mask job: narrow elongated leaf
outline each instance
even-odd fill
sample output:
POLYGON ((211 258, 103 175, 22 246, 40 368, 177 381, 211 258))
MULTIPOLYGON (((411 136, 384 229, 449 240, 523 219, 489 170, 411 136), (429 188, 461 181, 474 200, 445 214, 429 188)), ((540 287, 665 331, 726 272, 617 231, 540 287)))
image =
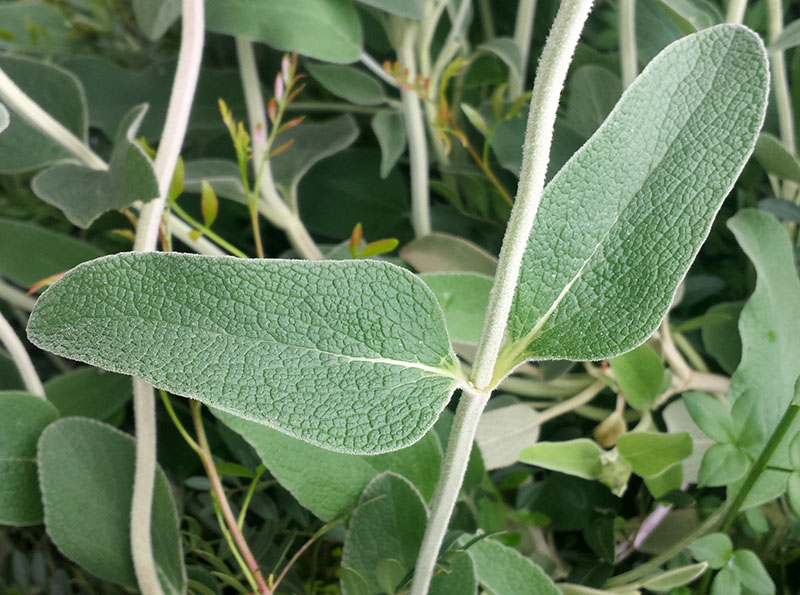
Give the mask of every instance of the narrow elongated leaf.
POLYGON ((426 501, 430 501, 440 473, 442 451, 437 436, 431 430, 411 447, 379 455, 363 456, 332 452, 307 443, 262 425, 215 410, 215 415, 227 426, 241 435, 256 451, 271 474, 304 506, 324 521, 334 520, 352 510, 365 486, 382 472, 391 471, 402 476, 414 485, 426 501))
POLYGON ((42 522, 43 515, 36 463, 36 444, 42 431, 49 424, 58 418, 58 412, 53 405, 37 396, 19 392, 0 392, 0 525, 35 525, 42 522))
MULTIPOLYGON (((45 524, 49 536, 62 553, 98 577, 130 587, 136 586, 130 543, 130 512, 133 484, 135 445, 132 437, 97 421, 74 417, 62 419, 50 425, 42 434, 38 448, 38 465, 44 502, 45 524)), ((162 584, 167 593, 183 593, 186 583, 176 509, 166 477, 159 468, 156 475, 152 516, 153 549, 162 584)))
POLYGON ((695 30, 700 30, 717 24, 724 21, 718 7, 708 0, 660 0, 662 4, 674 12, 688 23, 695 30))
POLYGON ((698 563, 669 570, 665 572, 652 577, 648 578, 640 583, 642 587, 650 591, 663 592, 669 592, 695 580, 701 576, 708 568, 708 564, 704 563, 698 563))
POLYGON ((353 3, 349 0, 293 0, 289 2, 265 2, 261 0, 206 0, 206 26, 209 31, 260 41, 280 50, 298 53, 325 61, 342 63, 353 62, 359 59, 362 41, 361 25, 353 3))
POLYGON ((10 219, 0 218, 0 275, 17 284, 26 287, 54 274, 64 272, 82 262, 102 256, 103 252, 93 245, 67 235, 29 223, 10 219))
POLYGON ((384 472, 367 485, 360 497, 358 510, 351 520, 342 556, 342 567, 354 570, 365 579, 372 593, 381 593, 389 591, 379 580, 378 571, 380 562, 385 559, 395 560, 405 572, 398 575, 398 583, 405 573, 413 569, 425 529, 427 518, 426 505, 413 485, 403 478, 390 472, 384 472))
POLYGON ((587 138, 593 134, 606 118, 617 102, 622 92, 621 82, 618 76, 607 69, 599 66, 590 64, 579 68, 572 75, 569 80, 568 95, 569 99, 566 112, 566 117, 570 126, 587 138))
POLYGON ((787 25, 775 41, 770 45, 769 49, 773 51, 781 51, 795 47, 800 45, 800 18, 787 25))
MULTIPOLYGON (((757 275, 756 288, 743 309, 738 323, 743 346, 741 363, 732 377, 729 394, 737 440, 754 458, 760 452, 793 397, 795 381, 800 374, 800 280, 795 269, 792 246, 785 229, 771 215, 747 208, 728 221, 728 225, 742 248, 754 264, 757 275)), ((777 497, 785 490, 787 477, 785 473, 764 473, 744 505, 753 505, 777 497)), ((784 440, 773 455, 771 465, 789 467, 789 440, 784 440)), ((791 436, 800 431, 800 421, 796 421, 787 434, 791 436)))
POLYGON ((137 23, 147 38, 152 41, 156 41, 162 37, 166 32, 177 20, 180 16, 181 12, 181 4, 179 0, 133 0, 132 7, 137 23))
POLYGON ((519 457, 519 461, 586 479, 596 479, 601 471, 601 458, 604 452, 594 441, 587 439, 576 439, 562 442, 541 442, 524 449, 519 457))
POLYGON ((381 178, 386 178, 391 170, 395 165, 400 156, 406 151, 407 139, 405 125, 403 117, 397 113, 382 111, 375 115, 371 121, 371 126, 381 148, 381 161, 380 172, 381 178))
POLYGON ((101 171, 75 164, 56 165, 38 174, 32 181, 32 189, 38 197, 60 209, 73 224, 85 228, 102 214, 110 210, 126 208, 136 201, 147 202, 157 197, 159 192, 153 164, 142 148, 134 138, 148 107, 144 104, 133 108, 123 119, 118 129, 108 171, 101 171))
POLYGON ((435 297, 417 277, 394 265, 377 261, 320 262, 244 260, 176 254, 128 254, 106 257, 75 268, 43 294, 30 318, 28 332, 32 342, 53 352, 114 371, 135 375, 174 393, 188 396, 240 417, 269 425, 312 444, 343 452, 371 454, 397 449, 415 442, 432 426, 461 377, 435 297))
POLYGON ((800 163, 796 156, 792 155, 778 138, 771 134, 764 132, 759 135, 754 154, 754 156, 761 166, 769 173, 782 178, 800 182, 800 163))
POLYGON ((331 64, 322 64, 307 62, 306 68, 314 79, 334 95, 358 105, 374 105, 383 103, 386 98, 383 86, 380 81, 360 69, 350 66, 331 64))
POLYGON ((662 52, 629 88, 604 124, 547 186, 530 238, 509 322, 509 344, 502 354, 508 369, 526 359, 600 359, 626 352, 644 341, 660 323, 680 282, 708 233, 715 214, 752 151, 764 115, 768 78, 765 52, 759 37, 743 27, 723 25, 683 38, 662 52))
MULTIPOLYGON (((81 140, 86 140, 88 130, 86 101, 80 83, 72 74, 60 67, 28 58, 3 55, 0 59, 0 68, 28 95, 46 111, 81 140)), ((70 154, 57 143, 31 126, 18 115, 12 114, 8 128, 0 135, 0 173, 16 173, 34 170, 51 163, 70 158, 70 154)))

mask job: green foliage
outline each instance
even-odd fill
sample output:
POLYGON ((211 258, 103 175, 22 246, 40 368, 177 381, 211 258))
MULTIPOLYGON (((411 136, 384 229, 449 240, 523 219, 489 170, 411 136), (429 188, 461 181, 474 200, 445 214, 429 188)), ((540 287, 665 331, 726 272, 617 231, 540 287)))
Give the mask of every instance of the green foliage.
POLYGON ((649 345, 643 345, 621 356, 614 358, 609 361, 620 390, 629 404, 636 409, 641 409, 649 407, 661 392, 664 379, 664 367, 658 354, 649 345))
POLYGON ((386 98, 382 84, 377 80, 365 72, 354 67, 330 64, 317 64, 310 62, 305 65, 312 77, 331 93, 336 96, 358 105, 375 105, 383 103, 386 98))
POLYGON ((474 562, 478 580, 485 589, 497 595, 510 595, 527 592, 545 595, 557 595, 559 591, 541 568, 515 550, 490 538, 478 541, 469 547, 468 551, 474 562))
POLYGON ((132 390, 131 379, 122 375, 114 374, 90 367, 83 367, 54 377, 45 383, 45 391, 48 399, 58 410, 62 417, 75 416, 92 418, 107 422, 121 410, 131 398, 132 390))
POLYGON ((672 434, 633 432, 621 436, 618 441, 619 452, 632 466, 634 473, 646 478, 657 476, 673 465, 681 461, 690 455, 692 451, 692 441, 688 433, 672 434))
POLYGON ((492 284, 492 278, 469 273, 428 273, 420 276, 431 289, 435 295, 444 314, 450 339, 452 342, 461 343, 477 344, 483 327, 484 317, 492 284))

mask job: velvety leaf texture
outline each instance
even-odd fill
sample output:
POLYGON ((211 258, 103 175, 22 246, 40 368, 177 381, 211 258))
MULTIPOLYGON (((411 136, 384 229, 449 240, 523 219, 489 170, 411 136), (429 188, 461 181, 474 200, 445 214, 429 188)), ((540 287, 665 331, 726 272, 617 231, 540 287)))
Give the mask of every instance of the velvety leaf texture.
POLYGON ((264 423, 313 444, 337 451, 368 454, 394 450, 415 442, 432 426, 461 378, 436 299, 419 278, 398 267, 379 261, 329 261, 245 260, 177 254, 124 254, 102 258, 75 268, 43 294, 31 316, 27 333, 34 343, 53 352, 109 370, 135 375, 171 392, 190 397, 249 420, 264 423))
POLYGON ((742 26, 721 25, 684 38, 662 51, 633 83, 596 134, 572 158, 546 188, 527 248, 509 323, 510 344, 506 349, 505 360, 517 363, 529 358, 586 360, 601 359, 623 353, 643 342, 660 323, 680 282, 707 235, 715 215, 751 153, 764 116, 768 84, 766 55, 760 38, 742 26))

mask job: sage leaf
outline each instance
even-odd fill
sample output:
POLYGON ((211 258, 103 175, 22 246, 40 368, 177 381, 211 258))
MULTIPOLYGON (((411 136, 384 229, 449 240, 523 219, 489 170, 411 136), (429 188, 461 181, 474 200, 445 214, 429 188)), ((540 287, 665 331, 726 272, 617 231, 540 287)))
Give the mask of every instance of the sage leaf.
POLYGON ((800 182, 800 161, 793 155, 789 151, 778 138, 771 134, 763 132, 759 135, 754 154, 754 156, 767 173, 772 174, 781 178, 800 182))
POLYGON ((391 471, 402 476, 414 485, 426 502, 430 501, 440 473, 442 450, 435 432, 431 431, 410 447, 379 455, 363 456, 339 453, 317 447, 267 427, 214 409, 214 414, 228 427, 238 433, 254 448, 269 471, 301 504, 322 520, 329 521, 339 518, 352 510, 366 485, 384 471, 391 471))
POLYGON ((592 360, 612 357, 638 346, 655 330, 666 313, 679 284, 708 233, 715 214, 750 155, 763 120, 768 86, 766 55, 759 37, 741 26, 720 25, 683 38, 662 52, 628 89, 604 124, 547 186, 528 242, 508 326, 509 343, 502 353, 502 375, 526 359, 592 360))
POLYGON ((147 38, 151 41, 156 41, 161 38, 172 25, 177 21, 181 14, 181 4, 179 0, 133 0, 132 7, 134 16, 138 25, 147 38))
POLYGON ((707 0, 660 0, 661 4, 669 9, 686 22, 696 31, 718 24, 724 20, 719 8, 711 2, 707 0))
POLYGON ((53 405, 39 397, 30 394, 18 392, 0 392, 0 525, 24 526, 41 524, 43 517, 42 503, 36 464, 36 444, 43 429, 58 418, 58 412, 53 405))
POLYGON ((84 367, 66 372, 47 381, 44 386, 48 400, 57 408, 61 416, 78 416, 107 421, 124 407, 132 395, 132 383, 129 377, 111 373, 92 367, 84 367))
MULTIPOLYGON (((418 492, 406 479, 389 471, 378 476, 365 487, 359 500, 357 511, 351 518, 342 555, 342 567, 351 569, 360 575, 367 583, 370 593, 382 593, 388 590, 379 582, 378 569, 380 561, 386 559, 396 560, 406 573, 414 568, 417 554, 424 534, 427 521, 427 512, 425 504, 418 492)), ((397 582, 404 578, 402 573, 397 582)))
POLYGON ((776 198, 766 198, 759 201, 758 205, 758 209, 771 214, 776 217, 779 221, 786 221, 794 223, 800 223, 800 206, 788 200, 776 198))
POLYGON ((29 320, 28 335, 35 344, 58 354, 113 371, 134 375, 176 394, 188 396, 229 413, 267 425, 323 448, 356 454, 375 454, 401 448, 418 441, 433 424, 463 378, 449 343, 442 313, 432 293, 416 276, 396 266, 380 261, 346 261, 312 262, 276 260, 243 260, 227 257, 207 257, 172 253, 146 254, 128 253, 101 258, 73 269, 41 296, 29 320))
POLYGON ((206 0, 206 28, 210 31, 259 41, 279 50, 294 52, 324 61, 342 63, 353 62, 359 60, 362 42, 362 29, 356 9, 350 0, 293 0, 289 2, 264 2, 260 0, 206 0))
POLYGON ((0 39, 0 50, 47 56, 71 50, 76 41, 72 25, 57 7, 41 2, 26 2, 22 3, 0 3, 0 21, 4 35, 0 39), (46 32, 46 34, 32 34, 36 30, 46 32))
POLYGON ((673 434, 683 432, 687 432, 691 437, 693 444, 692 454, 681 462, 683 473, 683 480, 689 483, 698 483, 697 478, 704 454, 715 442, 706 435, 698 426, 691 417, 683 400, 676 400, 663 409, 662 415, 668 432, 673 434))
POLYGON ((27 287, 47 277, 64 272, 81 263, 105 255, 102 251, 93 245, 78 239, 31 223, 10 219, 0 218, 0 275, 20 286, 27 287))
POLYGON ((769 47, 769 51, 783 51, 800 45, 800 19, 799 19, 792 22, 786 26, 776 40, 771 43, 769 47))
MULTIPOLYGON (((62 418, 48 426, 39 440, 38 461, 47 533, 60 552, 96 576, 134 589, 137 584, 131 556, 130 535, 130 515, 135 459, 135 442, 133 438, 101 422, 82 418, 62 418)), ((165 474, 158 467, 155 483, 152 517, 153 550, 162 585, 167 593, 183 593, 186 581, 176 507, 165 474)))
POLYGON ((448 568, 434 574, 429 591, 429 595, 475 595, 478 588, 477 578, 473 560, 468 552, 454 552, 448 555, 446 562, 448 568))
POLYGON ((646 478, 657 476, 668 468, 688 457, 692 451, 692 440, 688 433, 670 434, 642 432, 631 432, 620 437, 617 442, 619 453, 631 464, 634 473, 646 478))
POLYGON ((381 178, 386 178, 391 170, 405 151, 407 144, 407 138, 404 120, 400 114, 386 111, 381 111, 371 118, 371 126, 381 148, 381 157, 380 174, 381 178))
POLYGON ((701 328, 701 334, 704 346, 726 372, 732 374, 741 362, 742 346, 738 328, 739 317, 744 304, 740 302, 723 302, 710 307, 706 314, 706 318, 701 328))
POLYGON ((307 70, 316 81, 332 94, 356 105, 377 105, 382 103, 386 100, 383 85, 371 75, 355 67, 335 64, 319 64, 308 61, 305 65, 307 70))
POLYGON ((387 12, 414 19, 421 19, 423 15, 421 4, 421 0, 357 0, 360 2, 387 12))
POLYGON ((508 67, 510 72, 519 80, 523 80, 522 63, 522 56, 518 45, 512 38, 506 37, 496 37, 478 46, 477 50, 495 55, 508 67))
POLYGON ((592 440, 582 438, 560 442, 541 442, 523 450, 519 457, 521 462, 587 479, 596 479, 601 471, 601 458, 605 451, 592 440))
POLYGON ((658 354, 648 345, 642 345, 629 352, 608 361, 622 393, 628 403, 635 409, 641 409, 649 407, 660 393, 664 380, 664 367, 658 354))
POLYGON ((746 549, 741 549, 734 552, 731 559, 731 565, 734 573, 744 587, 758 595, 768 595, 775 592, 775 584, 757 555, 753 551, 746 549))
POLYGON ((569 124, 574 130, 588 138, 596 131, 612 110, 619 99, 622 91, 622 85, 619 77, 607 69, 596 65, 591 64, 579 67, 569 79, 568 86, 568 102, 566 112, 566 117, 569 124))
POLYGON ((110 210, 121 210, 138 201, 147 202, 159 196, 159 191, 154 169, 151 161, 135 138, 140 124, 147 110, 147 105, 140 105, 132 109, 121 122, 116 137, 108 171, 95 170, 75 164, 56 165, 38 174, 32 181, 32 189, 39 198, 60 209, 73 224, 86 229, 102 214, 110 210))
POLYGON ((702 562, 707 562, 710 568, 714 569, 718 569, 725 565, 729 560, 733 552, 733 545, 728 535, 719 532, 706 535, 695 540, 690 546, 690 550, 694 558, 702 562))
POLYGON ((672 569, 648 578, 640 583, 643 588, 651 591, 662 592, 669 592, 693 581, 700 577, 708 568, 707 563, 699 563, 672 569))
MULTIPOLYGON (((785 229, 771 215, 746 208, 728 221, 728 226, 755 267, 757 278, 755 290, 743 308, 739 321, 739 329, 743 345, 741 362, 731 380, 729 396, 738 444, 746 448, 753 458, 758 455, 793 397, 795 382, 800 374, 800 280, 795 269, 792 246, 785 229)), ((760 488, 749 496, 744 505, 752 505, 777 497, 786 487, 786 474, 766 472, 759 478, 760 488), (765 500, 756 500, 758 492, 765 500)), ((770 464, 789 468, 789 440, 784 440, 774 454, 770 464)), ((796 421, 786 435, 793 436, 800 430, 800 422, 796 421)))
POLYGON ((492 285, 492 278, 469 273, 430 273, 419 275, 436 296, 438 302, 444 313, 447 326, 450 337, 453 342, 475 345, 480 337, 486 310, 492 285))
POLYGON ((507 406, 489 410, 483 413, 480 419, 475 439, 479 447, 487 470, 493 470, 508 466, 518 461, 523 450, 538 440, 540 429, 539 416, 535 409, 523 403, 518 403, 507 406))
MULTIPOLYGON (((61 67, 29 58, 1 55, 0 68, 30 97, 54 118, 81 140, 86 141, 88 132, 86 101, 80 84, 76 77, 61 67)), ((53 163, 71 158, 71 154, 50 138, 36 129, 16 114, 11 114, 9 125, 0 136, 0 174, 20 173, 37 169, 53 163)), ((3 21, 4 29, 7 23, 3 21)))
POLYGON ((539 595, 559 595, 559 591, 542 569, 529 559, 521 555, 518 551, 490 538, 477 541, 467 549, 468 554, 472 557, 480 584, 489 592, 495 595, 517 595, 521 593, 535 593, 539 595))
POLYGON ((497 258, 479 246, 463 238, 445 233, 435 232, 428 235, 416 238, 401 249, 400 256, 418 271, 425 273, 454 272, 468 272, 493 277, 497 267, 497 258))

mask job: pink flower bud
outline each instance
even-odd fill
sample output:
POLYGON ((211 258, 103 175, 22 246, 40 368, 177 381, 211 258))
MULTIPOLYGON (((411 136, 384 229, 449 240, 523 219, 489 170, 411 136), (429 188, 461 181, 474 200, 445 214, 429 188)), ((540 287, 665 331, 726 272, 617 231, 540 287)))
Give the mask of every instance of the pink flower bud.
POLYGON ((284 95, 285 88, 283 79, 280 75, 276 76, 274 86, 274 96, 277 101, 281 101, 284 95))
POLYGON ((291 62, 290 58, 288 54, 284 54, 281 63, 282 74, 284 83, 288 85, 291 80, 291 62))

